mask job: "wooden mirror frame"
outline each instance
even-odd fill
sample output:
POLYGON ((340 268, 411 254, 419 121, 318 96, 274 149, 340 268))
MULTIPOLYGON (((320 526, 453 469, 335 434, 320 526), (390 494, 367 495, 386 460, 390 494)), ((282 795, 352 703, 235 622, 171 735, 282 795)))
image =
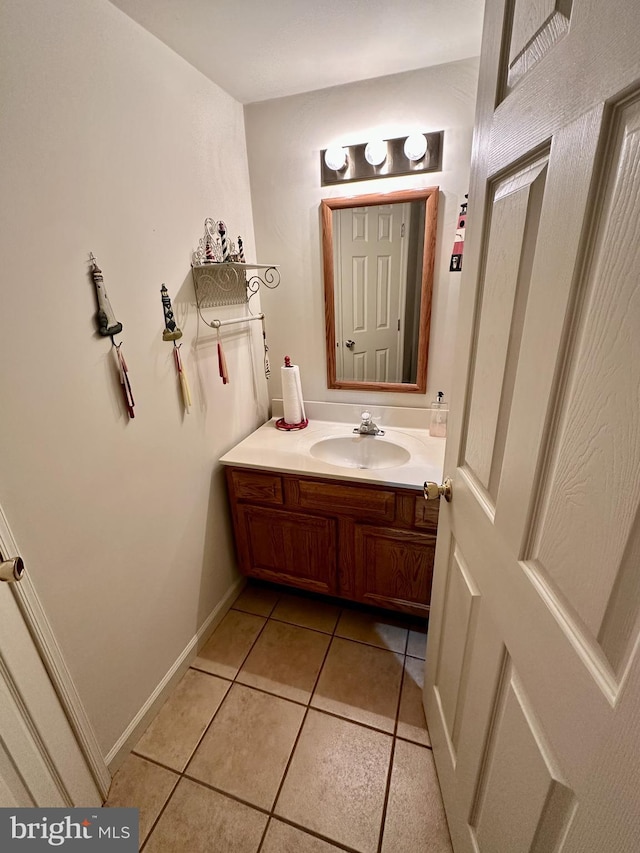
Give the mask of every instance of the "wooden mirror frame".
POLYGON ((419 189, 346 197, 323 199, 321 203, 323 265, 324 277, 327 377, 328 387, 332 389, 355 390, 365 390, 408 393, 426 393, 427 369, 436 238, 439 186, 419 189), (350 380, 338 380, 336 376, 336 337, 334 260, 332 210, 395 203, 411 202, 425 200, 425 224, 417 364, 416 383, 354 381, 350 380))

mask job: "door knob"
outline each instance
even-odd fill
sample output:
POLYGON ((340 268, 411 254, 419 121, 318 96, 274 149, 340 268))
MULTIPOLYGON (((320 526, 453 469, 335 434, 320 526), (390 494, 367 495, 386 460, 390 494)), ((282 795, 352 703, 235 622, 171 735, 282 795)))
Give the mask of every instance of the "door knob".
POLYGON ((352 348, 355 346, 355 341, 351 340, 347 340, 346 342, 345 340, 345 346, 351 349, 352 348))
POLYGON ((440 485, 432 481, 426 481, 424 484, 424 498, 427 500, 436 500, 443 496, 448 503, 452 500, 452 482, 451 478, 446 478, 442 484, 440 485))
POLYGON ((24 564, 21 556, 0 562, 0 581, 13 582, 21 580, 25 570, 24 564))

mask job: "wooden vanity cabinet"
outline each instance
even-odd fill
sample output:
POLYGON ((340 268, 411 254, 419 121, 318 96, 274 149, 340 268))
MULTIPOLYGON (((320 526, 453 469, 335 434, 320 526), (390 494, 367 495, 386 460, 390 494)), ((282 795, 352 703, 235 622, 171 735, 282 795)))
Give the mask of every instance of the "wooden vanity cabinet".
POLYGON ((243 468, 226 467, 226 475, 240 571, 249 576, 417 615, 425 615, 429 608, 439 502, 426 503, 421 491, 276 473, 243 468))

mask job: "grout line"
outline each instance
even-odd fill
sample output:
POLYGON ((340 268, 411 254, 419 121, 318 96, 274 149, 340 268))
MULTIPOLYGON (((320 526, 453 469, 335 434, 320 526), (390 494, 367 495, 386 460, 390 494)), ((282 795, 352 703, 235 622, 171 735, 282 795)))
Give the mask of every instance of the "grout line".
MULTIPOLYGON (((382 812, 377 851, 379 853, 382 849, 386 818, 391 786, 398 726, 401 703, 406 671, 405 665, 403 661, 403 666, 397 703, 391 750, 382 812)), ((407 635, 407 646, 408 644, 408 633, 407 635)))
MULTIPOLYGON (((361 640, 356 639, 338 634, 334 635, 337 639, 344 640, 362 645, 382 651, 390 652, 405 657, 405 651, 393 649, 386 646, 381 646, 361 640)), ((406 640, 404 646, 406 649, 406 640)))
POLYGON ((310 710, 314 710, 316 712, 332 718, 347 722, 377 733, 385 735, 390 738, 394 737, 393 731, 391 731, 347 717, 331 711, 326 710, 322 708, 310 705, 310 710))
POLYGON ((293 699, 263 688, 259 687, 239 681, 233 683, 240 687, 257 691, 257 692, 303 707, 307 707, 309 702, 293 699))
POLYGON ((131 751, 131 754, 136 756, 164 769, 170 771, 178 776, 181 776, 183 772, 167 765, 158 760, 138 752, 134 750, 131 751))
POLYGON ((265 808, 240 797, 230 792, 215 786, 205 781, 185 773, 182 777, 183 778, 219 794, 255 810, 264 815, 270 816, 270 811, 265 808))
POLYGON ((228 695, 234 684, 230 683, 225 692, 219 704, 195 745, 190 754, 184 766, 182 773, 186 773, 186 771, 195 754, 210 728, 213 722, 223 706, 228 695))
POLYGON ((283 619, 272 616, 268 618, 271 621, 277 622, 281 624, 285 624, 290 626, 312 631, 319 633, 325 636, 331 636, 333 632, 317 628, 315 628, 308 625, 302 625, 298 623, 293 622, 283 619))
POLYGON ((182 776, 178 776, 172 788, 170 793, 148 831, 145 839, 140 846, 139 850, 142 851, 147 844, 173 796, 182 776))
POLYGON ((229 682, 230 684, 233 683, 233 680, 226 676, 221 675, 202 668, 195 665, 191 664, 189 668, 201 673, 229 682))
POLYGON ((413 745, 433 751, 433 746, 429 745, 416 741, 404 736, 397 735, 396 739, 413 745))
POLYGON ((270 819, 276 820, 294 828, 314 838, 325 842, 341 851, 345 851, 345 853, 362 853, 357 849, 351 847, 328 836, 321 834, 310 828, 279 815, 273 815, 270 819))
MULTIPOLYGON (((273 816, 280 795, 293 759, 296 750, 311 706, 310 704, 322 672, 333 641, 333 634, 327 646, 323 659, 318 671, 312 690, 310 692, 309 697, 302 720, 281 779, 272 804, 271 812, 271 816, 273 816)), ((339 616, 336 620, 336 627, 339 620, 339 616)))
POLYGON ((262 834, 259 845, 257 849, 256 853, 261 853, 262 848, 266 838, 269 827, 273 818, 269 815, 262 834))

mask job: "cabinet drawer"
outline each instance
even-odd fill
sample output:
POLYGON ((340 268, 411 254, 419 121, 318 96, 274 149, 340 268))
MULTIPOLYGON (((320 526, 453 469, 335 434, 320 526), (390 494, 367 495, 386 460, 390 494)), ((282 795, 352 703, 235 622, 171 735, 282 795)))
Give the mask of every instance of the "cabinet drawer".
POLYGON ((343 486, 338 484, 300 480, 298 484, 297 504, 302 508, 319 510, 344 515, 356 516, 370 520, 378 520, 393 521, 395 514, 395 493, 390 490, 365 488, 353 485, 343 486))
POLYGON ((228 477, 236 500, 250 501, 254 502, 279 505, 283 503, 283 495, 282 480, 280 476, 274 474, 253 472, 236 469, 228 469, 228 477))
POLYGON ((415 497, 414 523, 415 527, 429 529, 437 531, 439 512, 439 500, 428 501, 421 497, 415 497))

